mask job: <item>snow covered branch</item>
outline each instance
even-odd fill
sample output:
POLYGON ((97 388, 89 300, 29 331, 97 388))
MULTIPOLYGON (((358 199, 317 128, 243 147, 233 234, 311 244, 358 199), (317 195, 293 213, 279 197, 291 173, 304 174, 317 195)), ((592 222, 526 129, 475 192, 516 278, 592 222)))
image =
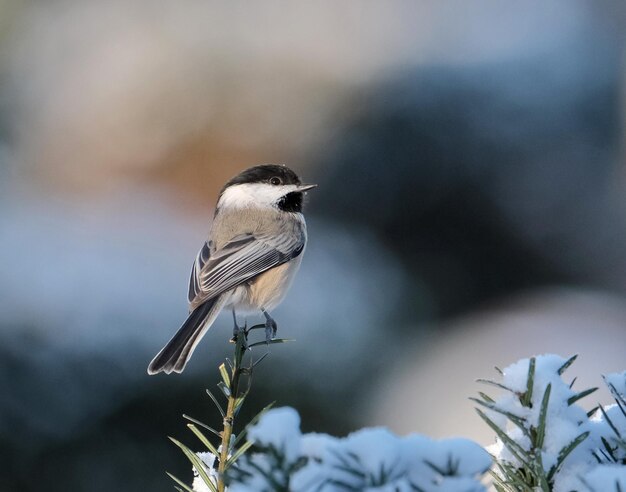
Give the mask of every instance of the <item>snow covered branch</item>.
MULTIPOLYGON (((472 400, 478 404, 477 412, 495 434, 495 444, 485 449, 476 443, 462 438, 435 440, 419 435, 397 436, 383 428, 366 428, 342 438, 317 433, 301 434, 298 411, 288 407, 264 410, 237 435, 231 434, 225 442, 223 430, 220 434, 196 421, 188 426, 206 447, 206 452, 195 453, 176 440, 192 464, 195 478, 192 487, 173 477, 180 492, 215 492, 223 485, 230 492, 483 492, 490 489, 499 492, 626 492, 626 372, 607 375, 603 378, 615 401, 611 406, 598 406, 587 413, 578 403, 598 388, 574 390, 575 379, 566 382, 564 375, 576 360, 576 355, 567 359, 556 355, 543 355, 521 360, 500 371, 498 380, 478 380, 500 391, 495 399, 482 391, 472 400), (221 437, 222 446, 215 448, 200 429, 204 426, 221 437), (484 477, 488 471, 491 475, 491 483, 484 477), (228 451, 223 449, 228 440, 228 451)), ((238 409, 248 391, 236 397, 232 381, 242 360, 238 358, 229 375, 224 365, 220 366, 223 380, 219 387, 227 398, 235 397, 238 409)), ((250 375, 254 363, 242 372, 250 375)))
POLYGON ((501 390, 502 395, 495 400, 482 392, 473 400, 479 404, 478 413, 497 435, 496 444, 488 448, 496 462, 492 475, 497 492, 587 492, 623 492, 626 488, 626 448, 624 438, 626 434, 626 405, 624 399, 626 392, 626 373, 609 375, 604 377, 617 403, 606 408, 600 406, 587 413, 577 404, 580 400, 593 393, 597 388, 574 391, 575 378, 568 383, 562 377, 575 360, 576 356, 567 359, 554 355, 543 355, 519 361, 501 371, 500 381, 478 380, 501 390))

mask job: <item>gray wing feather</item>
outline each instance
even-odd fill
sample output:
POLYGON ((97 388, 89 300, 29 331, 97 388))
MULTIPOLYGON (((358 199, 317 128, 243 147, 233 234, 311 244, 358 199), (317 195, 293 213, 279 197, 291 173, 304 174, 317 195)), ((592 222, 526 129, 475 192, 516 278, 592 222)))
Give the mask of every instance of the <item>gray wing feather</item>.
MULTIPOLYGON (((273 236, 255 236, 248 233, 236 237, 227 243, 218 251, 205 261, 201 258, 197 259, 192 270, 192 278, 190 282, 190 303, 214 297, 250 279, 269 269, 284 263, 298 256, 304 248, 305 235, 281 234, 273 236), (194 299, 191 299, 191 288, 193 284, 194 299)), ((201 257, 202 249, 198 256, 201 257)))
POLYGON ((191 303, 200 293, 199 276, 204 266, 210 257, 210 243, 207 241, 198 253, 193 265, 189 281, 188 296, 188 301, 191 303))

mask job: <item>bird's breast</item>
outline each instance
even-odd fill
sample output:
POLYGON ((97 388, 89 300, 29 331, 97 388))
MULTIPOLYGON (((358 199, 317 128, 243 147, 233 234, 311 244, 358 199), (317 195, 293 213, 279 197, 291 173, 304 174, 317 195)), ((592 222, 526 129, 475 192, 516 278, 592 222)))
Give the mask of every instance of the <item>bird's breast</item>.
POLYGON ((246 283, 235 288, 232 293, 230 303, 237 311, 255 311, 262 308, 267 310, 271 310, 279 304, 283 299, 299 267, 301 260, 301 255, 286 263, 270 269, 258 275, 246 283))

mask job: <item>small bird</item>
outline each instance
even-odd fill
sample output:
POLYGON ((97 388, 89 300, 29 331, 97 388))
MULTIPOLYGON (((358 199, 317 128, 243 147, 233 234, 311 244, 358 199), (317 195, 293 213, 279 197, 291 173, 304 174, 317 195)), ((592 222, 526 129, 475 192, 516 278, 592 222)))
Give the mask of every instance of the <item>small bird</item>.
POLYGON ((276 334, 277 324, 268 312, 281 302, 300 264, 307 239, 306 225, 302 210, 304 192, 313 188, 316 184, 302 184, 297 174, 286 166, 274 165, 258 165, 245 170, 226 183, 219 196, 209 237, 200 250, 193 264, 189 283, 188 296, 190 314, 179 330, 149 364, 148 374, 182 372, 197 345, 223 308, 231 308, 235 325, 234 334, 238 333, 236 313, 260 310, 265 317, 265 332, 267 342, 276 334))

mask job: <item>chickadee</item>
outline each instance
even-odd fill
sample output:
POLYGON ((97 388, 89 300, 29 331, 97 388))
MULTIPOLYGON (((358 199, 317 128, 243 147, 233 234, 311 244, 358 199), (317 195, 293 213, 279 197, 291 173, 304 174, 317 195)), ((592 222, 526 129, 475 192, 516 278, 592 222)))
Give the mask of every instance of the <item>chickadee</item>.
POLYGON ((182 372, 197 345, 223 308, 231 308, 237 333, 236 311, 249 311, 260 310, 266 318, 265 329, 268 342, 275 334, 278 327, 268 312, 281 302, 300 264, 307 239, 306 226, 302 211, 303 193, 317 186, 313 184, 302 184, 298 176, 288 167, 275 165, 260 165, 247 169, 228 181, 220 193, 209 238, 199 252, 192 268, 188 292, 190 314, 179 330, 149 364, 147 374, 182 372))

